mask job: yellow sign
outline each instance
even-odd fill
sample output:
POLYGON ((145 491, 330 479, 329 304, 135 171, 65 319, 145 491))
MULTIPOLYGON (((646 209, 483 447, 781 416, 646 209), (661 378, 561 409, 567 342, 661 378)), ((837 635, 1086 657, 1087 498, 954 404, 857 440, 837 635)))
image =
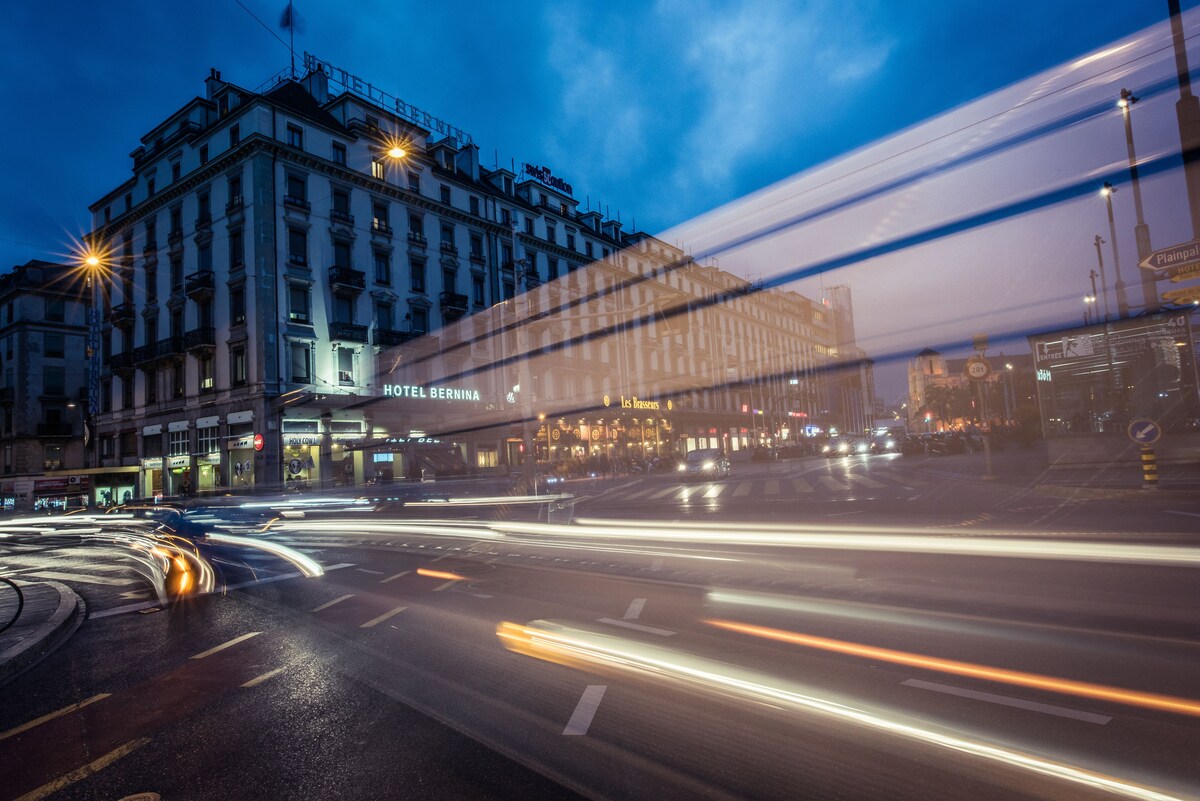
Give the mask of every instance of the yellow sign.
POLYGON ((1177 268, 1171 271, 1171 275, 1170 279, 1172 283, 1178 283, 1187 280, 1200 277, 1200 264, 1194 264, 1183 267, 1177 268))
POLYGON ((1165 301, 1172 303, 1181 304, 1193 303, 1200 300, 1200 286, 1191 286, 1168 291, 1163 293, 1161 297, 1165 301))
POLYGON ((603 403, 605 407, 609 407, 611 404, 611 397, 606 393, 603 397, 603 403))

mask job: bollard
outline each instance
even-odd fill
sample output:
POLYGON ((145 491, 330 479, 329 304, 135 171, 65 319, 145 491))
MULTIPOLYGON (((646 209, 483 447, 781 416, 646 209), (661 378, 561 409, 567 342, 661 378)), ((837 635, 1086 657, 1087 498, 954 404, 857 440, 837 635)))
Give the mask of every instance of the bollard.
POLYGON ((1158 476, 1155 452, 1153 448, 1144 445, 1141 449, 1141 453, 1143 476, 1143 489, 1158 489, 1158 476))

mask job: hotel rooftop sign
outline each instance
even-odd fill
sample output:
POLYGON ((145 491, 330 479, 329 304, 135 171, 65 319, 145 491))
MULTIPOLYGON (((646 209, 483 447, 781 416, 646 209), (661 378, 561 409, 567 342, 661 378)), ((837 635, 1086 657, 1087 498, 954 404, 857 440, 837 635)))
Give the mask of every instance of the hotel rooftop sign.
POLYGON ((393 112, 410 122, 447 137, 452 138, 463 144, 472 144, 472 138, 468 133, 402 100, 387 93, 358 77, 319 59, 305 51, 303 64, 306 72, 320 71, 333 83, 339 85, 343 91, 350 92, 393 112))

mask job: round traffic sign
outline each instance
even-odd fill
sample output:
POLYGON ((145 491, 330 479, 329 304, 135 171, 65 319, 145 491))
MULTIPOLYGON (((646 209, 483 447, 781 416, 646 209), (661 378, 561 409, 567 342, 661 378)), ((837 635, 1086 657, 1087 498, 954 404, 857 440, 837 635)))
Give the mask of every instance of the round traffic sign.
POLYGON ((978 381, 987 378, 991 372, 991 368, 987 360, 981 357, 973 357, 967 360, 964 369, 964 373, 969 379, 978 381))
POLYGON ((262 451, 264 447, 265 443, 264 438, 262 434, 255 434, 253 438, 253 446, 255 451, 262 451))
POLYGON ((1162 435, 1161 426, 1154 420, 1142 418, 1133 420, 1127 427, 1127 434, 1135 444, 1148 445, 1158 442, 1162 435))

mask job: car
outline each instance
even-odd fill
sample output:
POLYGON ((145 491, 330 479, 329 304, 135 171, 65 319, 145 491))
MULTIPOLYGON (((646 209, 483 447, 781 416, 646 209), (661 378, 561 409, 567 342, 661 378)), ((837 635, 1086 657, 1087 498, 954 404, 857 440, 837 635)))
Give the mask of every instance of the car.
POLYGON ((844 435, 831 438, 822 449, 823 454, 829 458, 868 454, 871 450, 870 444, 865 438, 844 435))
POLYGON ((870 452, 875 454, 894 453, 900 452, 900 439, 896 436, 892 434, 885 434, 875 437, 870 443, 870 452))
POLYGON ((684 460, 677 469, 680 478, 685 481, 695 478, 709 479, 731 476, 731 465, 725 454, 720 449, 710 448, 693 450, 687 454, 684 460))

